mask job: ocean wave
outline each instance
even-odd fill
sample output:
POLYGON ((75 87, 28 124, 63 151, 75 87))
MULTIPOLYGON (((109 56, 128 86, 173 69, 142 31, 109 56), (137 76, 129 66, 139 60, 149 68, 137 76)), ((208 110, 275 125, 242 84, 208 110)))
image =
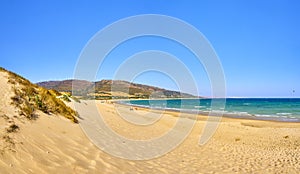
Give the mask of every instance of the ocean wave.
POLYGON ((288 115, 292 115, 292 113, 276 113, 276 115, 280 115, 284 116, 288 115))
POLYGON ((205 108, 205 106, 194 106, 194 108, 205 108))
POLYGON ((261 114, 255 114, 255 116, 260 117, 275 117, 273 115, 261 114))

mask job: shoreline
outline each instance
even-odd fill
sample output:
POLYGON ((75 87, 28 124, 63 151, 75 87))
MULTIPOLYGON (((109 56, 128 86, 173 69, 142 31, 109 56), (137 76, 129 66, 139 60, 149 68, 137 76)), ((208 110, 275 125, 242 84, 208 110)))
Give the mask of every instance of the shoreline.
MULTIPOLYGON (((300 118, 286 118, 271 116, 256 116, 252 114, 244 115, 239 115, 235 113, 226 113, 226 111, 215 114, 213 114, 217 112, 200 111, 184 109, 168 108, 151 108, 146 106, 133 104, 123 103, 121 102, 124 101, 129 101, 132 99, 127 99, 129 100, 115 100, 110 102, 117 104, 134 107, 144 109, 160 111, 174 112, 176 113, 195 114, 198 116, 196 117, 201 116, 206 117, 211 116, 213 117, 218 116, 226 118, 237 119, 250 120, 269 121, 283 123, 300 123, 300 118)), ((133 99, 136 100, 150 100, 148 99, 133 99)), ((155 99, 158 100, 168 100, 169 98, 167 99, 155 99)), ((185 98, 180 98, 181 99, 187 99, 185 98)), ((179 98, 175 98, 175 99, 179 99, 179 98)), ((188 99, 190 99, 190 98, 186 98, 188 99)))
MULTIPOLYGON (((243 126, 255 128, 275 128, 273 129, 280 128, 299 128, 300 126, 300 122, 284 121, 275 120, 269 119, 258 119, 242 117, 231 116, 223 116, 220 120, 220 124, 229 123, 238 123, 243 126)), ((207 115, 199 114, 193 117, 193 113, 181 112, 179 112, 175 110, 162 110, 144 107, 129 105, 121 103, 117 103, 115 100, 115 102, 107 103, 102 103, 102 105, 112 105, 116 107, 115 105, 119 105, 121 107, 126 107, 130 113, 130 109, 132 106, 134 110, 140 112, 148 112, 152 114, 156 114, 158 113, 164 115, 168 115, 172 117, 184 116, 182 117, 184 118, 202 122, 206 122, 208 117, 207 115), (181 113, 183 115, 177 115, 181 113)), ((215 116, 210 116, 213 117, 215 116)))

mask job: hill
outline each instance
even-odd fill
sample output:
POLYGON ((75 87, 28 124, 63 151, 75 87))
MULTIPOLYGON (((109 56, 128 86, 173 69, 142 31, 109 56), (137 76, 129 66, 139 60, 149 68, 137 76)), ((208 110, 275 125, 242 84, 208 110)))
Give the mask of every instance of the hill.
POLYGON ((126 81, 120 80, 104 80, 93 82, 86 81, 82 80, 64 80, 62 81, 49 81, 36 83, 39 85, 44 87, 48 89, 53 89, 62 92, 72 92, 72 83, 74 88, 73 95, 80 96, 84 98, 106 99, 110 99, 115 98, 113 99, 132 98, 195 98, 197 97, 186 93, 182 93, 178 91, 174 91, 152 86, 134 83, 126 81))

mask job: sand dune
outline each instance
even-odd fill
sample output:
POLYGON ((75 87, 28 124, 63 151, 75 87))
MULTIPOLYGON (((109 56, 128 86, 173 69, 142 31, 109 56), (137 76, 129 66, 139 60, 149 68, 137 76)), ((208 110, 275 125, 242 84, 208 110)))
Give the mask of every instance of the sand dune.
MULTIPOLYGON (((2 143, 9 119, 18 122, 19 130, 9 134, 15 143, 10 150, 5 149, 0 156, 0 173, 190 173, 300 173, 300 123, 286 123, 240 119, 223 118, 217 131, 209 142, 203 146, 198 145, 199 137, 205 124, 206 116, 199 116, 191 132, 182 144, 170 152, 161 157, 149 160, 135 161, 127 160, 115 157, 97 148, 84 133, 79 124, 75 124, 63 117, 55 115, 48 115, 40 112, 38 120, 20 120, 12 116, 17 114, 16 109, 9 102, 12 94, 5 74, 1 73, 0 85, 1 133, 2 143), (4 114, 10 118, 4 118, 4 114)), ((97 102, 98 109, 106 123, 117 133, 131 139, 145 140, 160 136, 172 128, 178 119, 178 113, 169 112, 151 111, 144 109, 140 109, 132 111, 129 107, 97 102), (129 115, 130 119, 154 123, 148 126, 142 126, 130 124, 120 117, 118 113, 129 115)), ((88 121, 86 114, 91 114, 87 110, 82 116, 81 122, 88 121)), ((79 104, 83 106, 90 105, 92 101, 83 101, 79 104)), ((185 114, 187 124, 190 120, 191 115, 185 114)))

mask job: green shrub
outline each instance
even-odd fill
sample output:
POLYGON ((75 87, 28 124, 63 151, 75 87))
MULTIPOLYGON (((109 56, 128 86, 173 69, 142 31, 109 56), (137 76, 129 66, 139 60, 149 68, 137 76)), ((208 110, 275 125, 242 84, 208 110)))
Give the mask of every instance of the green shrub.
POLYGON ((61 98, 63 100, 67 102, 71 102, 71 101, 67 95, 65 94, 63 94, 61 98))
POLYGON ((35 115, 35 110, 34 106, 29 103, 30 102, 25 101, 23 106, 20 107, 21 111, 21 115, 23 115, 30 120, 36 119, 37 117, 36 113, 35 115))

